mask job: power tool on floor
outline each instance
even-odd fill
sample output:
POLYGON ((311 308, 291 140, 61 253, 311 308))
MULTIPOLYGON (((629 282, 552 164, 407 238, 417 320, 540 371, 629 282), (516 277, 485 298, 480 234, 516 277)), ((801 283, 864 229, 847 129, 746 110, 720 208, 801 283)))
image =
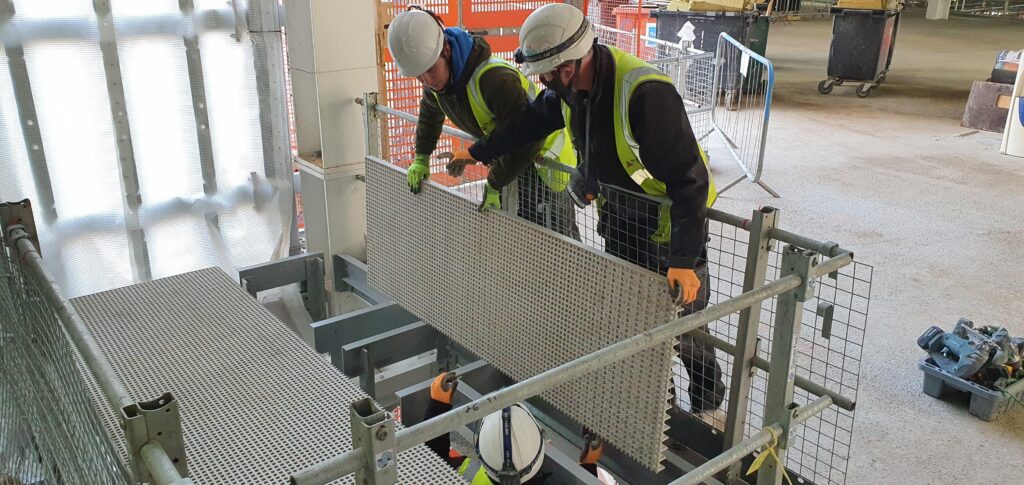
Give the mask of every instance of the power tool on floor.
POLYGON ((976 329, 973 322, 967 319, 960 319, 951 332, 945 332, 940 327, 932 326, 918 338, 917 345, 927 352, 936 365, 959 378, 976 382, 990 388, 1000 388, 1015 380, 1024 378, 1024 366, 1022 360, 1024 349, 1024 338, 1012 338, 1006 328, 994 326, 984 326, 976 329))

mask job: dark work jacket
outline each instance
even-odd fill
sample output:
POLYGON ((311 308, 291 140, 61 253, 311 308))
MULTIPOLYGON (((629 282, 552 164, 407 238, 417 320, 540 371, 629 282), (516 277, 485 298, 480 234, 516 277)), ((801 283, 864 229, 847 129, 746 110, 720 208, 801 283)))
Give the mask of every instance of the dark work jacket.
MULTIPOLYGON (((706 201, 709 182, 706 170, 680 96, 673 85, 662 82, 645 82, 635 90, 629 102, 629 121, 644 165, 654 178, 665 183, 667 195, 672 200, 671 215, 672 224, 669 266, 679 268, 695 268, 706 258, 706 201)), ((623 168, 616 151, 613 114, 614 62, 611 52, 603 45, 595 44, 596 73, 593 93, 576 93, 570 103, 572 113, 570 130, 582 161, 595 170, 598 181, 636 192, 643 192, 623 168), (587 105, 581 100, 591 94, 591 140, 586 139, 587 105)), ((469 152, 478 160, 490 160, 516 147, 542 139, 552 132, 564 127, 560 95, 551 90, 545 90, 519 115, 472 146, 469 152)))
MULTIPOLYGON (((431 154, 436 147, 446 116, 458 128, 477 138, 481 138, 485 135, 476 120, 469 101, 467 84, 476 68, 491 57, 491 48, 484 38, 474 36, 474 44, 460 78, 455 80, 443 91, 437 92, 425 87, 421 98, 416 135, 415 154, 431 154)), ((518 74, 514 70, 499 67, 490 69, 481 76, 480 87, 484 101, 495 117, 495 129, 499 130, 526 107, 529 101, 518 74)), ((541 148, 543 140, 526 143, 489 160, 488 182, 495 188, 499 189, 510 183, 524 170, 530 167, 541 148)))

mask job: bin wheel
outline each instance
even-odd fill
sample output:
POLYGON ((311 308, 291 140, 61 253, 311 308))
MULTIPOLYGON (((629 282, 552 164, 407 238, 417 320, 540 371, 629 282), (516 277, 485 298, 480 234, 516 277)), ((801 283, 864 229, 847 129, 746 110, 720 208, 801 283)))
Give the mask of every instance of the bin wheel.
POLYGON ((843 85, 845 81, 841 79, 837 79, 833 82, 837 86, 841 86, 843 85))
POLYGON ((870 95, 872 90, 874 86, 866 84, 863 84, 858 87, 856 91, 856 95, 861 98, 866 98, 870 95))
POLYGON ((886 78, 886 73, 882 73, 878 75, 875 82, 879 84, 885 82, 886 78))
POLYGON ((827 95, 831 93, 834 85, 834 81, 830 79, 822 80, 818 85, 818 89, 819 93, 823 95, 827 95))

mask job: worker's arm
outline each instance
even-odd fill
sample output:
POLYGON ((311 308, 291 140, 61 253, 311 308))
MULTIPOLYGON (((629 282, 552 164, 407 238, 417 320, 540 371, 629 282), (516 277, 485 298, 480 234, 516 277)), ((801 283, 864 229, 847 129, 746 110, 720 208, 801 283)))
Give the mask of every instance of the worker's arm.
POLYGON ((425 155, 429 157, 436 147, 439 139, 446 116, 440 106, 434 94, 424 87, 422 97, 420 103, 419 114, 415 136, 415 154, 420 156, 425 155))
POLYGON ((629 107, 630 122, 644 165, 654 178, 665 183, 667 194, 671 201, 671 236, 669 266, 673 268, 693 269, 699 265, 706 242, 706 202, 709 183, 707 170, 701 158, 698 145, 684 110, 682 100, 673 85, 661 82, 648 82, 639 86, 632 96, 629 107))
MULTIPOLYGON (((454 372, 446 372, 439 375, 433 380, 430 389, 430 399, 424 419, 425 421, 450 411, 453 407, 451 403, 458 382, 454 372)), ((454 468, 458 468, 464 457, 454 458, 450 455, 451 442, 449 433, 445 433, 426 442, 427 446, 454 468)))
MULTIPOLYGON (((443 434, 426 442, 426 445, 436 454, 454 467, 448 451, 451 449, 451 442, 449 433, 443 433, 443 434)), ((453 405, 431 399, 427 407, 426 413, 424 417, 424 421, 428 420, 452 410, 453 405)))
POLYGON ((553 132, 565 127, 561 111, 561 101, 557 94, 549 90, 544 90, 523 110, 509 119, 507 123, 491 132, 488 136, 469 147, 468 151, 474 159, 486 163, 512 151, 519 147, 542 141, 553 132))
MULTIPOLYGON (((494 116, 495 130, 500 131, 506 128, 513 119, 525 109, 529 101, 518 73, 512 69, 499 67, 488 70, 481 78, 480 87, 485 102, 494 116)), ((543 137, 535 142, 519 145, 503 156, 498 157, 488 164, 489 171, 488 182, 494 189, 500 189, 511 182, 524 170, 528 169, 533 162, 543 143, 543 137)))

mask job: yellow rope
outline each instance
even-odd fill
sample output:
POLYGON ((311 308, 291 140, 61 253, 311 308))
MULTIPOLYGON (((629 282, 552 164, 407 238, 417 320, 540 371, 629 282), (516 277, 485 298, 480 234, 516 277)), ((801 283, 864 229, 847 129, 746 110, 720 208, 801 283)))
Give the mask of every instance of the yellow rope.
POLYGON ((784 465, 775 450, 778 444, 778 436, 774 429, 770 427, 765 428, 770 434, 772 438, 772 442, 768 445, 766 449, 756 457, 747 472, 748 476, 759 470, 769 456, 773 458, 780 468, 786 481, 789 485, 793 485, 784 465))

